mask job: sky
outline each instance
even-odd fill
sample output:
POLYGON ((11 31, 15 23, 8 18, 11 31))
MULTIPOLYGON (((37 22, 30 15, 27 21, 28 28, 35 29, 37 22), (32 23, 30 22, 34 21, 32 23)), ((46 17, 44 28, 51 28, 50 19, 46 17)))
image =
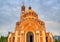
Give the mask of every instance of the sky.
POLYGON ((28 10, 28 7, 31 6, 34 11, 38 14, 39 18, 40 19, 44 21, 45 23, 45 25, 47 32, 50 32, 54 35, 60 35, 60 0, 0 0, 0 36, 3 35, 5 36, 8 35, 8 32, 14 32, 16 24, 16 22, 20 20, 20 11, 22 4, 23 6, 23 1, 25 6, 26 6, 26 10, 28 10))

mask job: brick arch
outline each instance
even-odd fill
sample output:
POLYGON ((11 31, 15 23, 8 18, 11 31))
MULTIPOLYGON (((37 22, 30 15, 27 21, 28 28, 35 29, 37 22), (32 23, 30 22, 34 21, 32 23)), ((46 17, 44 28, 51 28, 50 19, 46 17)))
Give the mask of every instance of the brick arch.
POLYGON ((35 21, 30 21, 32 20, 28 21, 25 21, 20 24, 21 28, 23 29, 29 25, 31 24, 31 25, 35 27, 35 29, 36 29, 40 28, 39 24, 35 21))
POLYGON ((34 33, 30 31, 28 33, 27 31, 26 38, 26 42, 34 42, 34 33))
MULTIPOLYGON (((35 36, 37 36, 35 35, 36 34, 36 30, 35 30, 31 27, 30 29, 28 28, 29 26, 24 30, 24 34, 25 34, 25 40, 26 40, 26 36, 28 32, 32 32, 34 36, 34 40, 35 40, 35 36)), ((25 42, 26 42, 26 41, 25 42)))

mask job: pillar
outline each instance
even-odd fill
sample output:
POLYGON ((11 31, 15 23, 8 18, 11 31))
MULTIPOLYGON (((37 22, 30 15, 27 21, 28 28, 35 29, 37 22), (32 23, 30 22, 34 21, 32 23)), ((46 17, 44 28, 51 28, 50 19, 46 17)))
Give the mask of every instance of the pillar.
POLYGON ((42 31, 43 37, 43 42, 46 42, 46 38, 45 33, 46 32, 42 31))
POLYGON ((49 34, 52 42, 53 42, 53 38, 52 34, 49 34))
POLYGON ((18 31, 16 31, 15 34, 15 42, 17 42, 18 35, 18 31))
POLYGON ((40 42, 40 34, 38 33, 40 33, 38 29, 36 32, 36 42, 40 42))
POLYGON ((12 38, 11 35, 12 34, 9 34, 8 41, 8 42, 12 42, 12 39, 10 38, 12 38))
POLYGON ((24 30, 21 30, 20 35, 20 42, 24 42, 24 30))

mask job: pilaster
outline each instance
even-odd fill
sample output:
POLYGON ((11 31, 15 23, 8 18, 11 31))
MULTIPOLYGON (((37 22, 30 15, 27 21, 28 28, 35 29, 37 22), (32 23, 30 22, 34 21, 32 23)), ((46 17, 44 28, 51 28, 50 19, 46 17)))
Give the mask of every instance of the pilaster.
POLYGON ((43 42, 46 42, 46 38, 45 33, 46 32, 42 31, 43 37, 43 42))
POLYGON ((36 32, 36 42, 40 42, 40 33, 38 29, 36 32))
POLYGON ((18 31, 16 31, 15 36, 15 42, 17 42, 18 35, 18 31))

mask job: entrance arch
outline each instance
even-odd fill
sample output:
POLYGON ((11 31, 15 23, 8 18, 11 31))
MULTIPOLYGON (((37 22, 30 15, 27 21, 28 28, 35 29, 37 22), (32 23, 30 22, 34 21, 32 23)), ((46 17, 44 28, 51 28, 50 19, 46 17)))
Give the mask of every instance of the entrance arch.
POLYGON ((26 42, 34 42, 34 34, 32 32, 28 32, 26 35, 26 42))

